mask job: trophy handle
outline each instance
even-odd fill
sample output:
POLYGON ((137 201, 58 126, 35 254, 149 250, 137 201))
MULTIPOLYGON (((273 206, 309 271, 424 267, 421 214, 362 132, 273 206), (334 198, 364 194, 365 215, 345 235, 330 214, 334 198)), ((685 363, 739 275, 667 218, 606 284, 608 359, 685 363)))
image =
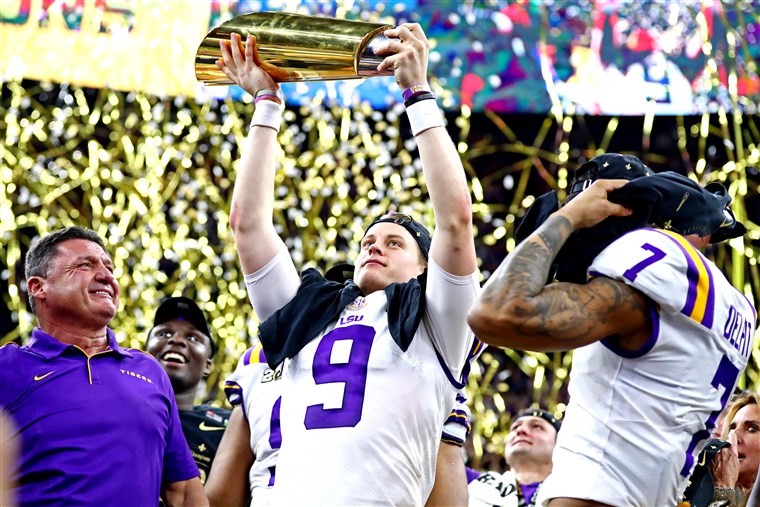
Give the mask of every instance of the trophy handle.
POLYGON ((363 46, 359 48, 359 53, 356 59, 356 70, 357 76, 362 77, 382 76, 393 75, 393 71, 388 69, 381 71, 377 70, 378 65, 389 55, 379 55, 376 51, 380 46, 385 44, 389 39, 382 33, 388 28, 384 27, 381 29, 376 30, 373 34, 369 34, 366 42, 363 46))

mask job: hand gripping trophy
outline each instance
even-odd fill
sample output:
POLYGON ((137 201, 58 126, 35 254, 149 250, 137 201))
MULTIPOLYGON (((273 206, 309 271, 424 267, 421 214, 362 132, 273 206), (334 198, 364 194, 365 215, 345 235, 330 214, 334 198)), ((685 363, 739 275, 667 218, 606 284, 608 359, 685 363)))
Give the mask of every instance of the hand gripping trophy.
POLYGON ((226 85, 233 84, 216 65, 216 61, 222 57, 219 42, 230 39, 230 33, 238 33, 244 41, 249 34, 256 37, 258 54, 262 61, 264 70, 279 82, 320 81, 354 79, 393 74, 392 69, 380 72, 376 68, 385 58, 376 54, 375 48, 387 39, 382 32, 394 26, 382 24, 279 12, 254 12, 234 17, 211 31, 202 41, 196 53, 195 72, 198 80, 208 85, 226 85))

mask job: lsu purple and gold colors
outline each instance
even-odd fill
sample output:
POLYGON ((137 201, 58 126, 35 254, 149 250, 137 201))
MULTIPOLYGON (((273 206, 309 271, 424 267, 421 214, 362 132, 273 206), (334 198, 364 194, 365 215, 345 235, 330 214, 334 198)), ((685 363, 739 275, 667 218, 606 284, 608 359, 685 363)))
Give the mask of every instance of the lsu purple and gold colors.
MULTIPOLYGON (((405 103, 435 217, 435 236, 411 217, 391 209, 373 221, 362 237, 352 280, 341 282, 326 279, 314 268, 305 268, 300 276, 271 218, 278 195, 273 194, 282 111, 278 84, 257 61, 255 39, 249 36, 243 48, 239 34, 232 34, 229 41, 219 41, 223 58, 216 63, 223 73, 257 100, 249 133, 241 150, 241 160, 231 203, 230 221, 249 296, 260 322, 259 336, 271 368, 282 365, 280 416, 282 434, 272 498, 273 505, 423 505, 432 491, 442 427, 453 406, 474 338, 466 322, 467 310, 475 300, 479 287, 473 234, 471 195, 461 160, 432 94, 417 95, 405 103)), ((385 56, 377 70, 392 69, 401 90, 427 82, 428 40, 419 24, 405 23, 384 32, 389 41, 377 51, 385 56)))
POLYGON ((674 499, 680 498, 697 455, 706 441, 748 361, 757 317, 756 311, 746 297, 731 285, 717 267, 680 235, 661 229, 638 229, 611 243, 593 262, 589 269, 589 276, 604 276, 626 283, 644 294, 651 302, 652 333, 645 345, 636 351, 621 350, 606 339, 575 350, 570 385, 570 401, 553 456, 554 469, 541 491, 548 497, 592 498, 600 502, 618 505, 674 505, 674 499), (630 474, 632 463, 638 473, 630 474))
MULTIPOLYGON (((283 438, 277 461, 277 473, 272 505, 423 505, 433 487, 436 459, 442 428, 454 405, 456 391, 462 387, 461 379, 471 352, 481 349, 465 322, 466 312, 478 292, 477 274, 456 276, 446 273, 431 259, 427 271, 426 305, 422 320, 408 348, 404 352, 390 334, 386 291, 378 291, 357 298, 343 309, 339 317, 294 357, 284 362, 281 383, 281 420, 283 438)), ((277 307, 276 295, 280 295, 279 305, 287 303, 298 288, 299 280, 287 251, 283 250, 266 266, 246 279, 253 305, 262 320, 269 316, 262 309, 277 307)))
POLYGON ((250 445, 255 458, 248 475, 252 507, 270 505, 272 488, 275 483, 277 456, 282 440, 280 425, 280 390, 281 368, 272 369, 268 366, 260 342, 247 350, 239 360, 237 368, 226 380, 224 389, 229 402, 234 406, 241 406, 250 429, 250 445))
POLYGON ((115 498, 127 505, 157 505, 162 482, 175 482, 191 479, 199 475, 182 431, 171 385, 165 373, 153 357, 143 352, 119 347, 112 331, 108 330, 108 349, 88 357, 79 347, 65 344, 35 328, 28 343, 22 347, 10 343, 0 348, 0 406, 9 413, 19 431, 21 445, 16 476, 20 505, 68 506, 72 505, 93 506, 115 505, 115 498))

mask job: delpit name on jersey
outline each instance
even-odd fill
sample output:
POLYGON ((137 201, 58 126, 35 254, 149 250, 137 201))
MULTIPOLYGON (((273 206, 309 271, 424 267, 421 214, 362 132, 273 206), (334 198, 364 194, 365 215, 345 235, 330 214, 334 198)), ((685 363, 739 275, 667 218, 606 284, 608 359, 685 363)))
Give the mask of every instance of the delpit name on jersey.
POLYGON ((753 326, 752 321, 744 316, 732 305, 729 308, 729 314, 723 328, 723 336, 731 345, 745 357, 749 356, 750 349, 753 339, 753 326))

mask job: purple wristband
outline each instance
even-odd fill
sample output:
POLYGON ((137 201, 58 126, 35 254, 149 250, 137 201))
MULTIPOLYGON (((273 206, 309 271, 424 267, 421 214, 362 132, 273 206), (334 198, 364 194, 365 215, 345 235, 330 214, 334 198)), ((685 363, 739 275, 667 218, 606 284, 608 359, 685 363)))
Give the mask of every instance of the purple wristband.
POLYGON ((427 92, 433 92, 428 84, 413 84, 402 92, 402 97, 405 101, 416 95, 427 92))
POLYGON ((263 100, 267 100, 275 102, 279 104, 281 104, 282 103, 280 99, 277 95, 273 94, 257 94, 256 98, 254 100, 254 104, 258 104, 259 102, 263 100))

